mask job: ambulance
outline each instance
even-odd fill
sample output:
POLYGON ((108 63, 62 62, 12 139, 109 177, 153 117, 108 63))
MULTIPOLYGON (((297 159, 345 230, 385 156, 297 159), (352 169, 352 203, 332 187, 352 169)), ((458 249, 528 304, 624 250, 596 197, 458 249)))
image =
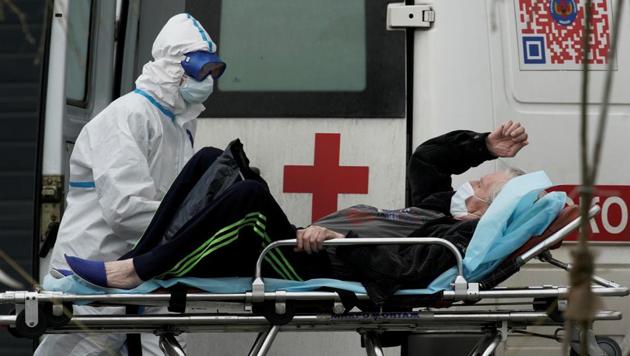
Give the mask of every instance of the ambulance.
MULTIPOLYGON (((530 171, 544 170, 555 184, 554 190, 566 191, 577 204, 576 186, 580 184, 579 133, 583 25, 585 0, 462 0, 440 1, 338 0, 117 0, 55 0, 52 6, 45 109, 45 134, 42 167, 42 184, 50 199, 42 200, 40 236, 51 236, 49 229, 63 212, 63 196, 67 192, 68 160, 80 128, 116 98, 131 91, 144 63, 150 60, 152 41, 169 16, 186 11, 198 19, 218 45, 218 52, 228 65, 198 121, 194 142, 196 150, 204 146, 224 147, 233 139, 240 138, 251 161, 269 183, 271 191, 294 224, 303 226, 333 211, 359 203, 385 208, 401 208, 407 204, 406 163, 416 146, 428 138, 459 128, 487 133, 506 120, 519 121, 529 132, 529 145, 514 158, 484 164, 454 179, 454 186, 507 165, 530 171)), ((589 94, 590 143, 599 118, 605 75, 610 62, 614 75, 609 116, 595 199, 602 211, 592 222, 591 248, 596 255, 597 273, 628 287, 630 283, 630 229, 628 225, 630 198, 630 16, 622 16, 618 53, 609 59, 616 3, 611 0, 593 0, 592 45, 588 56, 590 81, 589 94)), ((357 337, 347 333, 289 333, 280 335, 271 354, 363 354, 357 337)), ((225 350, 225 355, 246 353, 252 334, 206 335, 190 335, 189 354, 201 354, 208 349, 225 350)), ((562 346, 558 341, 514 335, 497 352, 501 355, 559 355, 562 346)), ((504 283, 508 286, 567 284, 567 273, 531 262, 518 274, 504 283)), ((622 321, 597 323, 596 334, 609 336, 627 350, 630 308, 628 298, 617 298, 605 308, 621 311, 626 317, 622 321)), ((554 255, 568 262, 574 242, 568 242, 554 255)), ((41 277, 47 269, 47 260, 40 260, 41 277)), ((541 328, 540 333, 553 334, 554 330, 541 328)), ((36 249, 47 243, 35 240, 36 249)), ((387 354, 401 353, 396 347, 387 354)))

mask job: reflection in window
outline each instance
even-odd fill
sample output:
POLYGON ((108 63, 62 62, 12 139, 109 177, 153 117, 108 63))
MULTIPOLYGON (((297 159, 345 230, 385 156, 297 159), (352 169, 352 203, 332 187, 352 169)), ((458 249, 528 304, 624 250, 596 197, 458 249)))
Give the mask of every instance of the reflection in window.
POLYGON ((73 0, 68 2, 68 16, 67 39, 66 72, 66 95, 68 100, 78 102, 84 102, 86 98, 87 79, 88 67, 88 56, 90 33, 90 19, 92 0, 73 0))
POLYGON ((266 1, 254 0, 230 1, 224 0, 221 6, 221 22, 219 52, 227 64, 227 70, 219 81, 219 90, 226 91, 345 91, 355 92, 363 91, 366 86, 365 0, 280 0, 266 1))

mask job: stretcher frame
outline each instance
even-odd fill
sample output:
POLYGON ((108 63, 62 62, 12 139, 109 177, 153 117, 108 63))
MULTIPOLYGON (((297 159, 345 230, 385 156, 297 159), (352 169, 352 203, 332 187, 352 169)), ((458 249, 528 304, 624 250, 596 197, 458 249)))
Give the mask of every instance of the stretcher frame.
MULTIPOLYGON (((261 274, 262 261, 269 251, 279 246, 295 246, 296 240, 279 240, 268 245, 258 257, 251 292, 216 294, 194 292, 185 294, 185 301, 193 305, 215 306, 240 305, 243 309, 238 312, 186 313, 177 314, 73 316, 68 310, 73 303, 90 303, 98 305, 133 305, 168 306, 172 300, 171 293, 82 295, 43 291, 11 291, 0 293, 0 304, 14 304, 17 315, 0 316, 0 324, 16 329, 24 336, 36 337, 43 333, 55 334, 68 333, 154 333, 160 336, 160 345, 166 355, 185 355, 174 336, 186 332, 259 332, 249 355, 266 355, 279 331, 345 331, 354 330, 360 333, 368 355, 382 355, 381 336, 389 332, 434 333, 446 334, 475 333, 483 336, 471 354, 490 355, 510 334, 522 332, 529 326, 564 326, 561 312, 566 305, 569 287, 548 285, 510 288, 498 287, 483 291, 478 283, 467 282, 463 275, 463 258, 455 246, 447 240, 432 238, 358 238, 325 241, 324 246, 333 246, 363 244, 439 244, 449 249, 456 259, 457 274, 452 290, 442 291, 441 300, 453 304, 455 309, 440 310, 429 306, 416 310, 388 311, 382 309, 370 312, 346 310, 340 293, 333 291, 293 292, 280 291, 266 292, 261 274), (544 306, 528 310, 480 310, 474 304, 484 299, 528 300, 506 304, 532 305, 531 300, 542 302, 544 306), (291 306, 295 303, 324 303, 332 307, 328 312, 319 310, 305 315, 293 315, 291 306)), ((535 257, 556 267, 569 271, 571 266, 552 257, 549 249, 560 242, 580 225, 579 216, 518 257, 515 262, 520 267, 535 257)), ((629 289, 602 277, 594 276, 592 289, 594 294, 603 297, 623 297, 629 294, 629 289)), ((621 320, 622 314, 616 311, 599 311, 593 320, 621 320)), ((589 347, 599 353, 595 337, 589 330, 589 347)), ((367 294, 355 294, 357 301, 369 301, 367 294)), ((594 206, 589 213, 590 219, 599 212, 599 206, 594 206)))

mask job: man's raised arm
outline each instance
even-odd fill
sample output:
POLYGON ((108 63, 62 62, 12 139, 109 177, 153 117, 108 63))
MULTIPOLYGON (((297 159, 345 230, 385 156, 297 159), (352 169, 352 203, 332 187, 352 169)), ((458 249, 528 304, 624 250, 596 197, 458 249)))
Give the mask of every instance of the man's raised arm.
POLYGON ((451 175, 463 173, 469 169, 489 160, 499 157, 513 157, 523 147, 528 144, 528 136, 523 127, 518 123, 509 121, 502 124, 490 133, 480 133, 463 130, 454 131, 431 139, 418 146, 411 158, 408 166, 407 177, 411 191, 411 206, 417 206, 425 197, 438 192, 448 192, 453 190, 452 185, 451 175))

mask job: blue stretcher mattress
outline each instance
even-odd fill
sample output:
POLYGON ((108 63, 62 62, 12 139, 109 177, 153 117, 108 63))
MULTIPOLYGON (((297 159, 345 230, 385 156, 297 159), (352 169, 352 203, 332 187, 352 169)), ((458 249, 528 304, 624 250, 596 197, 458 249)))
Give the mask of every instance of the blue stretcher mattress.
MULTIPOLYGON (((566 194, 559 192, 552 192, 538 199, 540 192, 552 185, 545 172, 539 171, 514 178, 507 184, 480 220, 464 257, 464 276, 468 282, 479 281, 496 267, 510 254, 521 246, 532 236, 541 234, 560 212, 566 202, 566 194)), ((159 288, 167 288, 179 283, 211 293, 243 293, 251 290, 252 277, 200 278, 187 277, 164 280, 153 280, 145 282, 133 289, 129 290, 101 288, 86 284, 73 275, 57 279, 48 274, 44 279, 43 288, 50 291, 58 291, 76 294, 140 294, 149 293, 159 288)), ((313 291, 324 287, 340 289, 356 293, 366 293, 365 288, 358 282, 344 281, 332 279, 314 279, 302 282, 269 278, 265 278, 265 287, 267 291, 282 290, 292 292, 313 291)), ((456 275, 456 270, 454 266, 438 277, 426 289, 410 289, 397 291, 397 295, 422 295, 450 289, 456 275)))

